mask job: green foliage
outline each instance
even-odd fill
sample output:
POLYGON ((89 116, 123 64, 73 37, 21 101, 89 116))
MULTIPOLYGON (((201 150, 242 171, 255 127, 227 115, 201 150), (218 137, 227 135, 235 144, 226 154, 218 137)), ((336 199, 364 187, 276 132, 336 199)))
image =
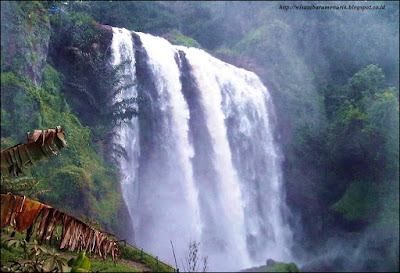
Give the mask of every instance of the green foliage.
POLYGON ((346 90, 348 93, 346 95, 348 99, 357 103, 359 101, 363 98, 365 98, 377 93, 380 93, 383 88, 384 88, 386 84, 386 80, 384 75, 383 70, 375 65, 369 65, 364 68, 355 74, 348 82, 346 90))
POLYGON ((11 127, 11 123, 10 119, 11 119, 9 112, 8 114, 5 109, 1 108, 1 127, 5 127, 9 128, 11 127))
POLYGON ((218 55, 219 55, 236 56, 240 54, 236 51, 232 49, 226 47, 222 47, 215 50, 215 54, 218 55))
MULTIPOLYGON (((93 254, 89 258, 83 250, 78 255, 72 252, 56 251, 45 246, 39 245, 36 239, 29 243, 24 240, 25 234, 16 233, 14 239, 4 232, 2 233, 1 252, 1 262, 2 270, 15 269, 22 268, 23 264, 31 263, 30 255, 36 255, 37 259, 35 263, 40 271, 43 266, 45 266, 45 271, 48 272, 53 268, 54 272, 128 272, 142 272, 142 269, 138 268, 135 263, 130 262, 130 260, 119 260, 116 265, 109 257, 106 261, 93 254)), ((173 272, 173 269, 168 267, 162 267, 161 262, 159 262, 159 267, 153 267, 165 272, 173 272)), ((148 256, 155 260, 155 266, 157 266, 157 262, 154 257, 148 256)), ((25 269, 30 270, 26 266, 25 269)), ((36 237, 33 234, 33 239, 36 237)), ((60 233, 61 229, 57 232, 60 233)))
POLYGON ((29 272, 48 272, 52 271, 57 272, 62 272, 69 271, 66 260, 61 257, 60 253, 59 253, 53 249, 51 250, 43 246, 39 245, 37 240, 33 240, 32 242, 28 242, 24 239, 12 238, 6 237, 2 242, 2 255, 4 250, 6 256, 9 252, 13 253, 15 250, 18 254, 18 249, 23 250, 24 254, 24 258, 30 258, 27 260, 19 260, 20 256, 16 255, 11 259, 9 261, 8 258, 4 259, 4 265, 2 259, 2 272, 14 272, 18 271, 29 272), (3 244, 5 246, 3 249, 3 244))
MULTIPOLYGON (((47 93, 55 95, 58 94, 61 89, 63 81, 63 75, 61 74, 51 66, 52 65, 47 64, 43 74, 44 80, 42 86, 43 89, 47 91, 47 93)), ((54 98, 52 102, 52 103, 55 102, 54 98)), ((62 105, 56 105, 60 107, 62 105)))
POLYGON ((161 35, 176 27, 178 18, 172 13, 170 8, 165 8, 164 3, 156 2, 151 3, 143 1, 137 1, 126 3, 115 1, 110 2, 98 2, 85 5, 79 5, 77 4, 72 7, 72 10, 77 11, 83 11, 88 12, 93 15, 96 20, 104 24, 140 31, 161 35))
POLYGON ((71 272, 89 272, 91 269, 91 263, 88 257, 87 258, 86 253, 85 251, 81 251, 76 259, 74 258, 70 259, 67 265, 71 267, 71 272))
POLYGON ((1 150, 6 149, 13 146, 17 144, 15 140, 10 137, 1 137, 1 150))
POLYGON ((73 209, 74 211, 78 211, 88 209, 88 198, 87 194, 89 189, 92 182, 89 175, 86 170, 80 167, 75 166, 71 165, 67 165, 67 166, 57 170, 51 175, 47 178, 52 182, 50 186, 52 191, 46 195, 46 199, 52 203, 59 203, 62 199, 62 206, 65 207, 66 206, 73 209))
POLYGON ((376 132, 379 136, 379 140, 383 141, 383 149, 378 153, 381 163, 385 165, 386 171, 384 176, 390 179, 398 180, 399 156, 399 106, 398 99, 394 94, 394 90, 389 88, 383 93, 375 94, 373 103, 367 108, 368 120, 368 126, 365 130, 376 132))
POLYGON ((5 266, 8 263, 17 260, 22 260, 24 257, 24 251, 22 248, 18 248, 14 246, 10 246, 10 247, 7 246, 2 244, 1 251, 1 266, 5 266))
POLYGON ((32 174, 44 182, 40 185, 39 190, 51 189, 42 196, 41 200, 47 202, 53 206, 75 214, 96 217, 106 226, 115 221, 117 207, 119 200, 119 194, 115 190, 117 178, 114 172, 102 165, 102 160, 90 144, 90 135, 91 131, 88 127, 84 127, 76 116, 72 112, 61 90, 63 81, 62 75, 51 66, 47 65, 43 79, 43 87, 35 90, 35 96, 39 100, 40 104, 41 123, 43 127, 50 128, 59 125, 65 129, 68 148, 58 157, 38 163, 32 170, 32 174), (95 176, 97 182, 93 181, 92 176, 95 176))
POLYGON ((1 74, 1 88, 2 90, 1 95, 2 101, 1 99, 2 118, 4 113, 5 121, 2 120, 2 137, 8 137, 20 141, 25 137, 24 133, 28 132, 33 128, 37 128, 40 119, 38 111, 39 104, 34 95, 35 88, 32 82, 26 77, 21 77, 12 72, 6 72, 1 74))
POLYGON ((274 19, 274 20, 250 32, 239 42, 234 47, 234 51, 238 54, 250 57, 253 61, 262 66, 263 70, 259 71, 259 76, 265 79, 275 100, 275 104, 278 112, 285 112, 287 117, 282 122, 295 133, 298 126, 311 126, 316 129, 324 124, 323 111, 323 98, 318 94, 313 82, 313 75, 305 60, 297 51, 297 42, 294 38, 294 33, 290 26, 282 20, 274 19))
POLYGON ((276 262, 272 265, 268 266, 264 266, 256 267, 240 271, 243 272, 301 272, 300 270, 295 263, 288 263, 276 262))
POLYGON ((123 77, 122 71, 124 66, 129 64, 123 62, 120 66, 114 67, 108 67, 102 53, 98 52, 94 54, 84 55, 74 63, 69 74, 71 81, 66 87, 67 94, 74 94, 68 96, 74 108, 81 117, 83 122, 96 130, 94 131, 104 133, 99 136, 95 140, 103 139, 112 129, 114 125, 127 121, 137 115, 136 109, 131 105, 135 98, 115 102, 115 97, 123 90, 132 86, 133 82, 121 86, 123 77))
POLYGON ((84 124, 92 129, 92 140, 96 142, 108 138, 113 126, 129 120, 138 113, 132 105, 133 99, 125 99, 115 103, 115 96, 125 89, 130 87, 133 83, 122 84, 124 66, 129 63, 123 63, 116 67, 111 67, 108 62, 110 41, 112 34, 97 27, 91 15, 86 10, 84 5, 70 3, 69 13, 60 13, 51 17, 51 22, 53 35, 50 41, 50 49, 49 54, 54 62, 56 68, 62 72, 67 80, 62 87, 68 103, 84 124), (60 57, 60 52, 64 53, 60 57))
MULTIPOLYGON (((19 77, 12 72, 2 73, 2 148, 7 148, 15 144, 14 138, 22 141, 25 136, 25 132, 35 129, 50 128, 60 125, 66 132, 68 147, 61 156, 40 162, 31 169, 26 171, 26 175, 32 175, 35 181, 43 181, 36 188, 30 187, 23 189, 21 184, 14 190, 31 195, 42 192, 41 200, 47 202, 51 205, 74 214, 84 214, 93 217, 98 217, 101 222, 106 225, 116 222, 117 209, 120 197, 115 189, 117 178, 115 171, 102 165, 102 160, 90 144, 90 129, 83 126, 77 117, 72 112, 61 90, 64 78, 60 73, 48 64, 44 71, 42 87, 34 86, 29 79, 19 77), (95 182, 91 177, 92 175, 96 177, 95 182)), ((16 182, 4 184, 4 190, 10 190, 16 182)))
POLYGON ((294 263, 289 263, 289 265, 288 263, 286 267, 288 270, 288 272, 300 272, 300 270, 296 264, 294 263))
POLYGON ((66 265, 66 260, 60 257, 61 256, 54 248, 46 251, 43 253, 47 255, 46 261, 44 265, 44 270, 48 271, 55 270, 55 269, 61 272, 65 272, 64 271, 69 268, 66 265))
POLYGON ((19 76, 26 76, 30 77, 33 83, 40 85, 42 71, 46 60, 47 48, 50 35, 50 31, 49 20, 42 4, 38 1, 15 1, 6 3, 2 7, 2 17, 6 23, 1 26, 3 35, 1 41, 1 53, 4 60, 4 67, 2 67, 2 72, 6 72, 10 71, 19 76))
POLYGON ((351 184, 341 199, 336 203, 331 208, 336 211, 341 213, 345 219, 353 221, 358 220, 370 221, 377 220, 372 217, 376 217, 378 210, 379 202, 376 185, 373 183, 365 181, 356 181, 351 184))
POLYGON ((18 194, 22 195, 23 194, 32 196, 36 190, 35 188, 39 185, 39 181, 37 181, 31 177, 14 177, 12 178, 1 175, 1 193, 7 193, 9 192, 14 194, 18 194))
POLYGON ((335 98, 336 104, 340 106, 332 114, 332 122, 330 128, 328 139, 328 145, 332 148, 331 152, 335 155, 336 161, 340 161, 348 165, 347 159, 350 157, 355 168, 351 168, 352 173, 368 175, 372 175, 375 177, 382 177, 388 174, 395 175, 396 163, 392 163, 398 156, 398 152, 392 150, 398 150, 398 119, 398 103, 394 94, 394 88, 387 88, 384 80, 385 78, 381 69, 373 65, 369 65, 355 74, 344 87, 340 88, 335 98), (388 166, 392 166, 389 172, 388 166))
POLYGON ((86 51, 90 48, 92 41, 100 38, 101 32, 97 29, 92 26, 93 17, 87 13, 83 12, 77 12, 65 13, 61 12, 56 15, 51 16, 50 20, 52 29, 52 36, 50 42, 50 55, 58 54, 60 50, 67 46, 79 47, 86 51))
POLYGON ((380 209, 378 217, 378 221, 376 223, 377 227, 384 230, 387 236, 394 241, 399 241, 399 233, 397 228, 399 225, 399 194, 398 179, 396 180, 391 180, 383 181, 382 185, 379 189, 379 195, 380 209))
POLYGON ((182 45, 188 47, 192 47, 201 48, 200 44, 195 40, 194 39, 183 35, 179 30, 173 29, 173 30, 163 36, 166 39, 171 43, 177 45, 182 45))

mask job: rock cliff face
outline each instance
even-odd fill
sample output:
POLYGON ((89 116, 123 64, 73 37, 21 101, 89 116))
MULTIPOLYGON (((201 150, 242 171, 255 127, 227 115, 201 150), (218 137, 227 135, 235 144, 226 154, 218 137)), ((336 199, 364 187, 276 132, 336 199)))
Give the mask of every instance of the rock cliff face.
MULTIPOLYGON (((2 128, 12 116, 13 129, 24 132, 31 130, 36 124, 40 123, 39 104, 38 100, 31 92, 27 92, 27 88, 32 90, 36 87, 41 86, 44 72, 46 66, 50 35, 50 23, 45 10, 41 4, 37 2, 25 2, 21 4, 11 1, 2 3, 1 14, 1 51, 2 83, 2 119, 4 118, 4 123, 2 122, 2 128)), ((2 134, 8 135, 13 133, 2 129, 2 134)))
POLYGON ((1 18, 1 28, 2 34, 1 43, 3 59, 2 62, 3 70, 11 69, 19 75, 17 76, 28 77, 36 85, 41 85, 44 70, 46 65, 50 36, 50 26, 49 19, 44 8, 41 4, 34 2, 24 5, 18 5, 14 2, 3 2, 1 18))
MULTIPOLYGON (((109 60, 111 52, 110 48, 113 35, 112 27, 107 25, 103 25, 93 22, 93 26, 98 30, 100 30, 99 35, 89 42, 91 45, 89 49, 74 47, 67 47, 63 48, 59 58, 64 59, 59 61, 70 68, 78 70, 83 67, 87 67, 90 69, 86 64, 93 56, 102 56, 104 59, 103 66, 107 67, 110 65, 109 60)), ((117 205, 117 217, 118 221, 109 224, 106 228, 109 229, 122 239, 128 239, 128 242, 135 243, 133 227, 127 206, 123 200, 119 182, 115 181, 118 192, 121 198, 117 205)), ((105 139, 97 142, 98 146, 97 153, 102 159, 104 161, 108 161, 112 160, 110 155, 113 153, 110 140, 106 137, 105 139)), ((106 75, 97 75, 100 77, 106 75)))

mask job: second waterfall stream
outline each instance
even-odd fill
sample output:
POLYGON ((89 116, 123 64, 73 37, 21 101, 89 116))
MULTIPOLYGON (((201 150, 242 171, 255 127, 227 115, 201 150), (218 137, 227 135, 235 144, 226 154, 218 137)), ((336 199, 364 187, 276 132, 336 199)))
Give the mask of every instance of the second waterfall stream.
POLYGON ((254 73, 233 66, 217 59, 200 49, 172 45, 163 38, 113 27, 113 35, 111 47, 111 62, 114 67, 124 62, 122 86, 131 84, 129 88, 124 88, 117 100, 136 97, 139 116, 120 126, 113 141, 126 149, 126 156, 120 159, 122 193, 133 224, 134 238, 126 238, 140 248, 175 266, 170 240, 174 245, 178 266, 182 270, 189 243, 195 241, 199 243, 199 256, 208 256, 208 269, 214 271, 235 271, 264 264, 268 258, 280 261, 290 261, 292 234, 285 217, 287 210, 284 200, 281 166, 282 157, 273 136, 273 106, 267 89, 254 73))

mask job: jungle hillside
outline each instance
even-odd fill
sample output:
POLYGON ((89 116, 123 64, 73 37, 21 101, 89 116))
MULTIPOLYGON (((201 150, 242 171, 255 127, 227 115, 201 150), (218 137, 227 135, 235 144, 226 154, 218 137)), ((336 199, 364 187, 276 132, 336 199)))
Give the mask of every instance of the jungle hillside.
MULTIPOLYGON (((128 157, 127 148, 115 142, 114 138, 121 126, 137 119, 141 128, 150 128, 154 111, 147 96, 118 100, 114 99, 137 82, 124 82, 129 63, 110 64, 113 27, 159 36, 174 45, 201 49, 224 62, 255 73, 268 90, 273 104, 272 122, 274 139, 282 156, 281 173, 283 201, 287 206, 285 220, 292 231, 291 254, 294 260, 281 262, 295 262, 302 271, 399 271, 399 2, 385 2, 304 1, 299 2, 277 1, 73 1, 1 1, 1 150, 26 141, 26 133, 61 126, 68 144, 57 156, 42 160, 24 171, 14 182, 2 180, 1 192, 23 195, 63 211, 99 229, 136 244, 138 239, 121 187, 122 174, 119 168, 121 160, 128 157), (377 9, 316 9, 315 6, 344 6, 377 6, 377 9)), ((137 59, 139 90, 152 90, 155 80, 150 80, 139 55, 137 59)), ((163 142, 164 138, 155 138, 154 142, 141 143, 141 154, 148 155, 147 161, 151 160, 151 146, 163 142)), ((182 91, 189 86, 193 72, 181 75, 182 91)), ((193 135, 201 135, 203 120, 201 116, 191 128, 198 128, 193 135)), ((195 95, 187 93, 188 109, 194 109, 195 95)), ((235 151, 233 141, 242 136, 228 135, 231 150, 235 151)), ((226 118, 226 127, 234 126, 235 119, 226 118)), ((186 69, 184 60, 189 60, 180 55, 180 69, 186 69)), ((240 164, 236 154, 232 151, 233 165, 240 164)), ((239 117, 243 113, 236 109, 234 114, 239 117)), ((134 251, 125 249, 125 256, 134 251)))

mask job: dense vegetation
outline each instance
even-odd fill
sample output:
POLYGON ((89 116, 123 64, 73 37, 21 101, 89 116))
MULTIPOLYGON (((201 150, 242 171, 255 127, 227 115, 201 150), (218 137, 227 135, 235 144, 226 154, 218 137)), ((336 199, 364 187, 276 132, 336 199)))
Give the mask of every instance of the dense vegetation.
MULTIPOLYGON (((78 256, 76 252, 66 251, 60 251, 56 252, 57 244, 54 240, 50 240, 49 244, 45 245, 39 245, 37 240, 34 239, 29 242, 24 241, 26 235, 26 231, 22 234, 17 232, 14 237, 10 237, 10 229, 6 229, 2 234, 1 239, 1 258, 2 272, 15 272, 16 267, 10 268, 8 267, 18 260, 21 264, 30 263, 39 267, 35 271, 28 267, 24 267, 26 272, 39 272, 43 267, 40 265, 45 264, 44 271, 49 271, 48 264, 54 257, 65 266, 57 265, 53 272, 60 272, 63 267, 62 272, 70 272, 64 269, 71 270, 71 268, 66 268, 66 262, 72 259, 77 260, 82 251, 78 256), (31 261, 25 259, 32 255, 36 257, 31 261)), ((175 270, 170 266, 165 264, 154 257, 134 247, 124 243, 120 242, 118 244, 121 251, 121 258, 116 265, 110 257, 104 260, 94 253, 87 253, 88 258, 90 258, 90 271, 97 272, 141 272, 145 271, 158 272, 172 272, 175 270)), ((75 270, 71 272, 79 272, 75 270)), ((86 271, 78 271, 81 272, 88 272, 86 271)))
MULTIPOLYGON (((91 119, 92 123, 86 122, 86 116, 82 115, 80 107, 71 97, 69 86, 81 81, 82 73, 76 76, 66 71, 62 73, 54 67, 58 64, 52 60, 63 60, 63 55, 57 56, 61 51, 55 52, 53 48, 47 51, 48 45, 60 44, 59 38, 55 33, 59 20, 64 20, 64 17, 49 14, 42 4, 37 2, 7 2, 2 7, 2 17, 5 22, 2 26, 2 70, 1 74, 2 98, 1 106, 2 116, 1 139, 2 149, 22 141, 25 133, 34 129, 51 128, 59 125, 67 131, 68 147, 61 157, 57 157, 52 160, 39 163, 24 173, 39 182, 38 190, 48 190, 39 199, 44 202, 79 217, 86 217, 108 230, 115 230, 119 225, 117 214, 123 202, 119 193, 118 176, 116 169, 111 163, 111 159, 105 157, 101 151, 105 149, 103 143, 112 132, 112 122, 118 119, 118 109, 113 111, 113 105, 100 105, 109 112, 100 114, 89 108, 88 115, 97 116, 91 119), (23 55, 24 50, 40 57, 32 61, 29 55, 23 55), (34 63, 37 67, 33 76, 28 73, 34 63), (33 45, 30 40, 36 41, 33 45)), ((78 15, 63 24, 67 31, 78 36, 85 34, 84 38, 88 38, 87 29, 95 33, 95 27, 91 25, 91 20, 82 21, 87 15, 78 15), (79 26, 79 22, 84 26, 74 32, 69 28, 79 26)), ((95 64, 93 69, 87 68, 101 57, 99 52, 86 67, 86 75, 101 66, 95 64)), ((78 37, 67 42, 63 47, 74 46, 84 41, 78 37)), ((80 89, 91 89, 89 78, 88 85, 80 89)), ((109 76, 110 81, 117 81, 116 77, 109 76)), ((70 66, 64 64, 65 71, 70 66)), ((112 71, 106 71, 110 74, 117 74, 112 71)), ((62 32, 60 37, 66 36, 62 32)), ((97 100, 104 99, 104 95, 97 100)), ((103 88, 110 87, 105 84, 103 88)), ((100 91, 105 89, 94 89, 100 91)))
POLYGON ((397 2, 381 2, 386 9, 361 11, 351 10, 282 10, 278 7, 289 2, 112 2, 59 2, 49 1, 42 4, 37 2, 7 2, 2 4, 1 77, 2 92, 1 127, 2 149, 18 142, 21 133, 37 128, 50 128, 60 124, 68 132, 69 150, 60 158, 39 164, 29 174, 39 181, 42 189, 53 189, 40 197, 52 205, 73 213, 90 217, 115 230, 117 221, 117 207, 121 206, 116 168, 105 151, 115 148, 108 145, 113 126, 135 115, 134 109, 130 109, 128 116, 120 115, 130 102, 112 106, 107 92, 118 81, 117 72, 104 65, 107 54, 103 34, 91 21, 163 36, 173 43, 199 47, 230 63, 256 72, 269 89, 275 104, 277 136, 283 151, 286 200, 291 210, 290 222, 298 227, 294 231, 295 246, 293 251, 301 261, 309 261, 304 268, 334 270, 398 270, 399 245, 399 154, 399 6, 397 2), (49 11, 52 6, 60 7, 58 11, 49 11), (99 46, 93 48, 94 40, 99 46))

